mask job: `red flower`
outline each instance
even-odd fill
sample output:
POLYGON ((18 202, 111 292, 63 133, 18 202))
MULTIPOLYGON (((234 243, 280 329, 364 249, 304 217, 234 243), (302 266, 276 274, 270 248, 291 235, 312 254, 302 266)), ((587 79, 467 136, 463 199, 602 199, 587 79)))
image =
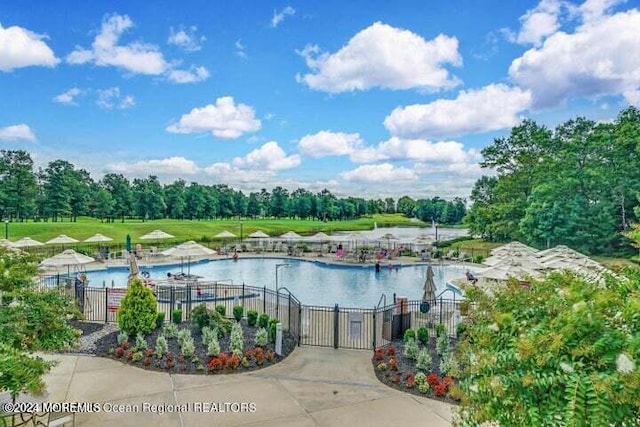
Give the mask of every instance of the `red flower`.
POLYGON ((384 350, 381 348, 379 348, 375 350, 374 355, 374 360, 377 361, 382 361, 384 358, 384 350))
POLYGON ((221 370, 224 366, 223 362, 221 361, 219 357, 212 357, 208 364, 208 368, 210 371, 221 370))
POLYGON ((254 358, 255 356, 255 350, 253 349, 247 349, 245 352, 245 357, 250 360, 254 358))
POLYGON ((433 389, 436 396, 442 396, 446 395, 447 389, 447 385, 444 383, 438 383, 433 386, 433 389))
POLYGON ((427 377, 427 382, 432 386, 434 386, 440 382, 440 378, 439 378, 438 374, 434 373, 430 373, 427 377))
POLYGON ((237 369, 240 364, 241 360, 240 359, 237 355, 232 355, 234 356, 229 357, 226 362, 226 367, 233 370, 237 369))
POLYGON ((391 357, 394 356, 395 356, 396 352, 395 348, 393 346, 389 346, 387 349, 387 355, 391 357))
POLYGON ((406 388, 411 389, 415 387, 415 380, 413 376, 411 376, 407 378, 406 381, 405 386, 406 384, 406 388))
POLYGON ((121 346, 120 346, 115 349, 115 355, 119 358, 120 358, 124 355, 125 351, 125 349, 121 346))
POLYGON ((264 351, 262 348, 258 347, 255 350, 255 356, 256 364, 261 366, 264 360, 264 351))

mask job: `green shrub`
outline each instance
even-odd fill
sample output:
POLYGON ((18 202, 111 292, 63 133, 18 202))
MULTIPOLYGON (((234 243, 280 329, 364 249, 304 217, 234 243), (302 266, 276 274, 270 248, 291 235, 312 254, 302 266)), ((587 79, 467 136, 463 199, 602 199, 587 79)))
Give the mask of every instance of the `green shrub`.
POLYGON ((121 303, 117 313, 118 322, 120 329, 127 332, 131 336, 139 333, 148 334, 155 328, 155 324, 157 312, 157 300, 150 289, 144 286, 140 280, 134 279, 131 283, 129 288, 121 303))
POLYGON ((466 332, 468 327, 466 323, 458 323, 458 325, 456 327, 456 337, 460 339, 461 338, 462 338, 465 333, 466 332))
POLYGON ((253 327, 256 326, 258 317, 258 312, 254 310, 250 310, 248 311, 247 312, 247 321, 248 325, 253 327))
POLYGON ((188 329, 183 329, 179 330, 177 338, 179 343, 179 346, 182 347, 185 342, 192 339, 191 331, 188 329))
POLYGON ((157 312, 155 321, 156 327, 157 328, 161 328, 164 323, 165 317, 165 313, 163 312, 157 312))
POLYGON ((220 347, 217 335, 214 335, 209 343, 208 342, 207 349, 207 355, 213 357, 215 357, 219 355, 220 351, 220 347))
POLYGON ((200 331, 202 328, 210 324, 211 312, 204 303, 198 305, 191 311, 190 316, 191 322, 195 324, 200 331))
POLYGON ((232 354, 236 355, 241 356, 243 352, 244 342, 243 330, 240 323, 234 323, 231 330, 229 347, 232 353, 232 354))
POLYGON ((263 313, 258 318, 258 326, 262 328, 267 328, 269 323, 269 317, 268 315, 263 313))
POLYGON ((424 345, 428 345, 429 341, 429 331, 427 327, 423 326, 418 329, 417 333, 417 337, 418 341, 424 345))
POLYGON ((168 351, 168 344, 167 340, 164 335, 160 335, 156 340, 155 353, 158 358, 162 358, 168 351))
POLYGON ((436 326, 436 336, 438 337, 442 336, 446 334, 446 326, 442 323, 438 323, 436 326))
POLYGON ((213 340, 214 336, 217 340, 217 334, 218 334, 217 330, 212 330, 210 327, 206 326, 202 328, 202 342, 205 348, 206 347, 207 347, 209 343, 213 340))
POLYGON ((403 340, 406 344, 409 339, 416 340, 416 334, 414 330, 412 329, 407 329, 404 334, 403 340))
POLYGON ((255 335, 255 345, 260 347, 264 347, 267 345, 268 341, 268 333, 266 329, 264 328, 258 328, 255 335))
POLYGON ((272 343, 275 343, 276 337, 276 326, 279 322, 279 320, 274 318, 270 319, 268 327, 269 334, 269 338, 272 343))
POLYGON ((419 348, 417 343, 416 343, 415 339, 411 338, 409 338, 405 341, 404 352, 404 356, 408 359, 412 360, 416 360, 418 356, 419 352, 419 348))
POLYGON ((190 357, 194 355, 195 351, 195 345, 192 337, 187 338, 182 344, 181 349, 182 354, 186 357, 190 357))
POLYGON ((420 351, 416 360, 416 366, 418 370, 425 372, 431 372, 432 358, 428 349, 425 348, 420 351))
POLYGON ((126 331, 122 331, 118 333, 117 337, 117 341, 118 345, 122 345, 123 343, 128 342, 129 336, 127 332, 126 331))
POLYGON ((226 316, 226 306, 222 304, 218 304, 217 306, 216 304, 215 311, 218 312, 222 317, 226 316))
POLYGON ((136 336, 135 341, 135 349, 139 351, 147 349, 148 345, 146 340, 143 334, 139 332, 136 336))
POLYGON ((176 324, 174 323, 168 323, 164 325, 163 326, 163 334, 167 339, 176 338, 178 334, 178 328, 176 324))
POLYGON ((448 336, 444 335, 438 337, 436 342, 436 346, 437 352, 440 356, 442 356, 448 353, 450 348, 450 341, 448 336))
POLYGON ((484 258, 484 256, 482 255, 477 255, 473 257, 473 262, 477 264, 481 264, 483 262, 484 258))
POLYGON ((182 310, 180 309, 174 309, 172 312, 172 322, 177 325, 181 324, 182 322, 182 310))
POLYGON ((241 306, 234 306, 233 309, 233 316, 237 322, 240 322, 241 318, 242 319, 244 311, 244 308, 241 306))
POLYGON ((211 311, 211 316, 209 320, 209 326, 213 329, 217 329, 219 334, 224 336, 228 336, 231 331, 233 322, 229 319, 226 318, 215 311, 211 311))

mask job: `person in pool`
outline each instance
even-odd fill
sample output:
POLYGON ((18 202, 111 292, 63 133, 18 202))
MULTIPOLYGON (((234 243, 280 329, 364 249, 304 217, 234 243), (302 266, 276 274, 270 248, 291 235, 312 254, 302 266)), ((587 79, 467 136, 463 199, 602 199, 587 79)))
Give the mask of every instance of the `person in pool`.
POLYGON ((379 261, 376 261, 375 266, 375 271, 376 273, 380 273, 381 270, 381 266, 379 261))

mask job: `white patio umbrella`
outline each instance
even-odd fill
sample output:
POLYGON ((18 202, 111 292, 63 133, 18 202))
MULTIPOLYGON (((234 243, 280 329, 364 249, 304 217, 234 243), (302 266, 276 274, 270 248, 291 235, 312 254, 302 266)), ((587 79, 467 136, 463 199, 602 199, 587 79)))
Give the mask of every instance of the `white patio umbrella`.
POLYGON ((279 236, 280 239, 293 240, 298 240, 302 239, 302 236, 292 231, 289 231, 279 236))
POLYGON ((12 242, 10 240, 2 238, 1 240, 0 238, 0 246, 4 247, 8 247, 12 246, 12 242))
POLYGON ((505 281, 512 277, 518 279, 522 279, 528 277, 537 278, 541 276, 541 272, 535 269, 526 267, 516 263, 504 263, 486 269, 478 274, 481 278, 499 281, 505 281))
POLYGON ((17 248, 23 248, 39 246, 43 246, 45 244, 43 243, 35 240, 30 238, 31 237, 25 237, 17 241, 13 242, 11 246, 17 248))
POLYGON ((172 235, 161 230, 155 230, 142 236, 138 239, 145 240, 155 240, 166 239, 176 237, 172 235))
POLYGON ((213 250, 193 241, 188 241, 169 249, 160 252, 164 255, 179 258, 188 258, 188 274, 190 274, 190 263, 191 257, 207 256, 216 254, 216 251, 213 250))
POLYGON ((390 250, 391 240, 395 241, 399 240, 397 237, 390 233, 386 233, 379 238, 382 240, 386 240, 387 242, 387 249, 390 250))
POLYGON ((97 233, 92 236, 84 240, 84 242, 93 243, 112 241, 113 239, 109 237, 103 235, 99 233, 97 233))
POLYGON ((236 235, 226 230, 223 231, 219 233, 214 236, 216 238, 222 238, 220 239, 229 238, 233 238, 237 237, 236 235))
POLYGON ((64 245, 65 244, 76 243, 80 242, 78 240, 68 236, 64 234, 62 234, 58 236, 45 242, 47 244, 60 244, 64 245))
POLYGON ((330 236, 323 232, 319 232, 307 238, 311 241, 318 242, 325 242, 331 240, 331 236, 330 236))
POLYGON ((43 260, 40 265, 46 267, 50 267, 55 268, 67 266, 68 270, 68 276, 70 273, 70 266, 77 266, 87 264, 95 261, 95 259, 93 258, 77 252, 71 249, 67 249, 60 253, 49 258, 43 260))
POLYGON ((255 239, 259 239, 270 238, 270 236, 262 231, 260 230, 259 230, 252 233, 247 236, 249 238, 255 239))

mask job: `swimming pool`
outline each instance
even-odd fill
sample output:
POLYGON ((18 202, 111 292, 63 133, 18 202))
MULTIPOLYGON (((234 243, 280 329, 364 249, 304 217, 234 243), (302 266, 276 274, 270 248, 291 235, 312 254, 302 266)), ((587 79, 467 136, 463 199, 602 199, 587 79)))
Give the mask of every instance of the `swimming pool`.
MULTIPOLYGON (((303 304, 331 306, 337 303, 341 306, 367 308, 375 306, 383 293, 387 295, 387 302, 391 301, 394 292, 399 296, 405 296, 412 300, 420 300, 422 296, 427 267, 423 265, 411 265, 390 269, 384 266, 379 273, 375 273, 373 265, 342 266, 313 261, 276 258, 242 258, 237 261, 228 259, 191 263, 190 273, 201 276, 204 280, 231 281, 235 284, 242 284, 275 289, 275 275, 276 265, 286 263, 289 267, 278 267, 278 287, 287 287, 303 304)), ((128 275, 128 267, 116 267, 103 270, 86 272, 91 286, 125 287, 128 275)), ((446 289, 446 282, 456 278, 464 277, 465 268, 458 266, 434 266, 435 280, 439 293, 446 289)), ((140 267, 140 271, 148 271, 152 279, 166 279, 167 273, 180 271, 181 265, 148 266, 140 267)), ((452 298, 450 292, 443 297, 452 298)))

